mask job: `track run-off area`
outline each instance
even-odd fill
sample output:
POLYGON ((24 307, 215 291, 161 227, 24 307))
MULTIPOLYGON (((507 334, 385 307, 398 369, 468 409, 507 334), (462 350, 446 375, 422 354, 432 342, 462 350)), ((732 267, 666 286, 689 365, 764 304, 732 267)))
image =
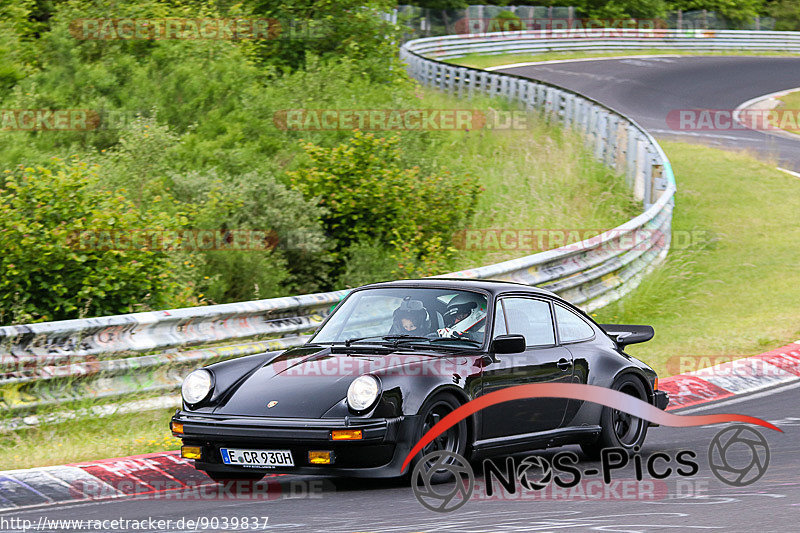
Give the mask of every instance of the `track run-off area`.
MULTIPOLYGON (((637 493, 633 463, 613 474, 620 483, 612 489, 587 484, 585 488, 599 498, 554 492, 538 498, 518 495, 475 495, 466 505, 451 513, 434 513, 420 506, 409 486, 400 482, 347 480, 283 476, 264 478, 261 492, 238 494, 223 487, 196 491, 124 491, 88 501, 70 501, 66 498, 31 500, 24 487, 13 492, 16 481, 0 473, 0 502, 7 509, 0 512, 0 531, 20 531, 21 520, 36 527, 46 520, 126 520, 147 521, 170 520, 168 531, 249 530, 364 532, 369 531, 414 532, 608 531, 627 532, 672 531, 786 531, 800 513, 800 459, 796 444, 800 439, 800 380, 800 344, 786 346, 768 366, 778 371, 767 377, 757 375, 765 366, 754 365, 753 374, 737 382, 702 381, 694 386, 666 381, 664 386, 677 401, 673 413, 740 413, 762 418, 780 427, 784 433, 762 430, 770 451, 769 470, 757 481, 741 488, 722 483, 709 469, 709 448, 713 438, 724 426, 693 428, 652 427, 640 455, 645 458, 659 451, 671 457, 688 449, 696 454, 699 468, 695 476, 671 476, 648 485, 646 494, 637 493), (210 518, 217 517, 216 528, 211 527, 210 518)), ((683 109, 736 109, 742 103, 765 94, 800 87, 800 58, 776 57, 663 57, 576 61, 492 69, 546 81, 580 92, 629 116, 660 139, 673 139, 732 149, 744 149, 789 170, 800 171, 800 142, 785 137, 739 128, 729 131, 684 131, 667 126, 668 113, 683 109)), ((155 454, 151 477, 163 478, 161 466, 180 461, 172 454, 155 454)), ((203 482, 203 475, 180 467, 181 482, 203 482)), ((90 475, 114 476, 111 468, 97 467, 90 475)), ((584 471, 599 467, 597 462, 583 460, 579 466, 584 471)), ((52 491, 70 491, 69 484, 52 484, 52 491)), ((124 461, 115 462, 120 477, 126 475, 124 461)), ((146 483, 148 472, 144 467, 135 476, 146 483)), ((164 531, 164 527, 136 527, 144 531, 164 531)), ((551 458, 560 448, 539 453, 551 458)), ((800 224, 800 215, 786 224, 800 224)), ((49 531, 78 529, 55 528, 51 522, 49 531)))

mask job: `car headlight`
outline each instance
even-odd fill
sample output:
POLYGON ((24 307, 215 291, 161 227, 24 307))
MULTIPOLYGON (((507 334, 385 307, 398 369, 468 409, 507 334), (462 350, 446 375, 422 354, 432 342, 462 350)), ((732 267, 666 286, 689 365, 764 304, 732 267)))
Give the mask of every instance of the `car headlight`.
POLYGON ((362 411, 372 406, 377 399, 380 393, 380 384, 377 379, 373 376, 365 374, 355 379, 348 388, 347 397, 348 406, 355 411, 362 411))
POLYGON ((199 403, 208 397, 213 387, 213 378, 210 371, 203 369, 192 371, 184 380, 181 389, 183 399, 186 403, 191 405, 199 403))

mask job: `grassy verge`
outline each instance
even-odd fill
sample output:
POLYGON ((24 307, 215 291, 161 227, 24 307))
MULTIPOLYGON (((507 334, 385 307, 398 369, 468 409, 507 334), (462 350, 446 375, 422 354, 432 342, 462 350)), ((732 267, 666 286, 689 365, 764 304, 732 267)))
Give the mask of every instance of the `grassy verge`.
POLYGON ((673 223, 673 235, 696 232, 700 242, 688 244, 676 242, 666 262, 647 278, 634 293, 597 312, 597 320, 653 324, 657 336, 650 342, 630 347, 630 352, 651 364, 663 375, 667 375, 667 362, 672 357, 702 355, 745 356, 764 352, 800 338, 800 262, 796 259, 800 245, 800 180, 775 170, 774 166, 745 155, 691 144, 662 142, 673 165, 679 184, 673 223))
MULTIPOLYGON (((443 167, 477 175, 484 190, 472 221, 466 231, 477 230, 480 235, 487 236, 480 230, 575 229, 613 228, 641 212, 641 205, 635 202, 623 179, 598 162, 585 147, 578 134, 548 123, 537 116, 527 116, 524 129, 477 130, 455 138, 441 150, 443 167)), ((457 270, 494 263, 538 252, 550 247, 547 242, 524 248, 502 249, 489 239, 467 242, 457 237, 464 234, 456 231, 453 243, 459 250, 452 267, 457 270)))
POLYGON ((625 50, 594 52, 590 51, 561 52, 509 54, 488 55, 480 54, 470 54, 462 57, 445 60, 449 63, 481 69, 509 64, 556 60, 648 55, 716 56, 777 56, 781 57, 796 56, 796 54, 786 52, 772 51, 754 52, 750 51, 721 51, 695 52, 683 50, 655 49, 645 49, 643 50, 625 50))
POLYGON ((71 421, 58 424, 49 424, 10 433, 0 434, 0 470, 62 464, 176 449, 180 446, 180 441, 172 436, 168 426, 170 417, 175 409, 162 409, 152 411, 111 416, 104 418, 71 421))

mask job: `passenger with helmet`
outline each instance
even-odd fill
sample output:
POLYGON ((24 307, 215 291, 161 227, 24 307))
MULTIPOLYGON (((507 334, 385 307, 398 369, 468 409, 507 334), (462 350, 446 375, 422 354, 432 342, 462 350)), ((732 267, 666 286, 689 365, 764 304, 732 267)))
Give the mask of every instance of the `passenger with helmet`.
POLYGON ((389 334, 395 335, 398 334, 423 335, 429 332, 425 326, 427 325, 428 314, 421 301, 405 298, 394 312, 393 317, 393 324, 389 334))

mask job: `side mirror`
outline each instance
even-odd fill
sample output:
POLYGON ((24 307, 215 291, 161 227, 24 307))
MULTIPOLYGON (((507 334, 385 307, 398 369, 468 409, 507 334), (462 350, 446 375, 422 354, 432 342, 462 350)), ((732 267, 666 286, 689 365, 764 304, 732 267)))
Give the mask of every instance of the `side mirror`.
POLYGON ((526 341, 523 335, 515 334, 510 335, 500 335, 493 339, 490 345, 490 352, 497 354, 510 354, 524 352, 526 348, 526 341))

